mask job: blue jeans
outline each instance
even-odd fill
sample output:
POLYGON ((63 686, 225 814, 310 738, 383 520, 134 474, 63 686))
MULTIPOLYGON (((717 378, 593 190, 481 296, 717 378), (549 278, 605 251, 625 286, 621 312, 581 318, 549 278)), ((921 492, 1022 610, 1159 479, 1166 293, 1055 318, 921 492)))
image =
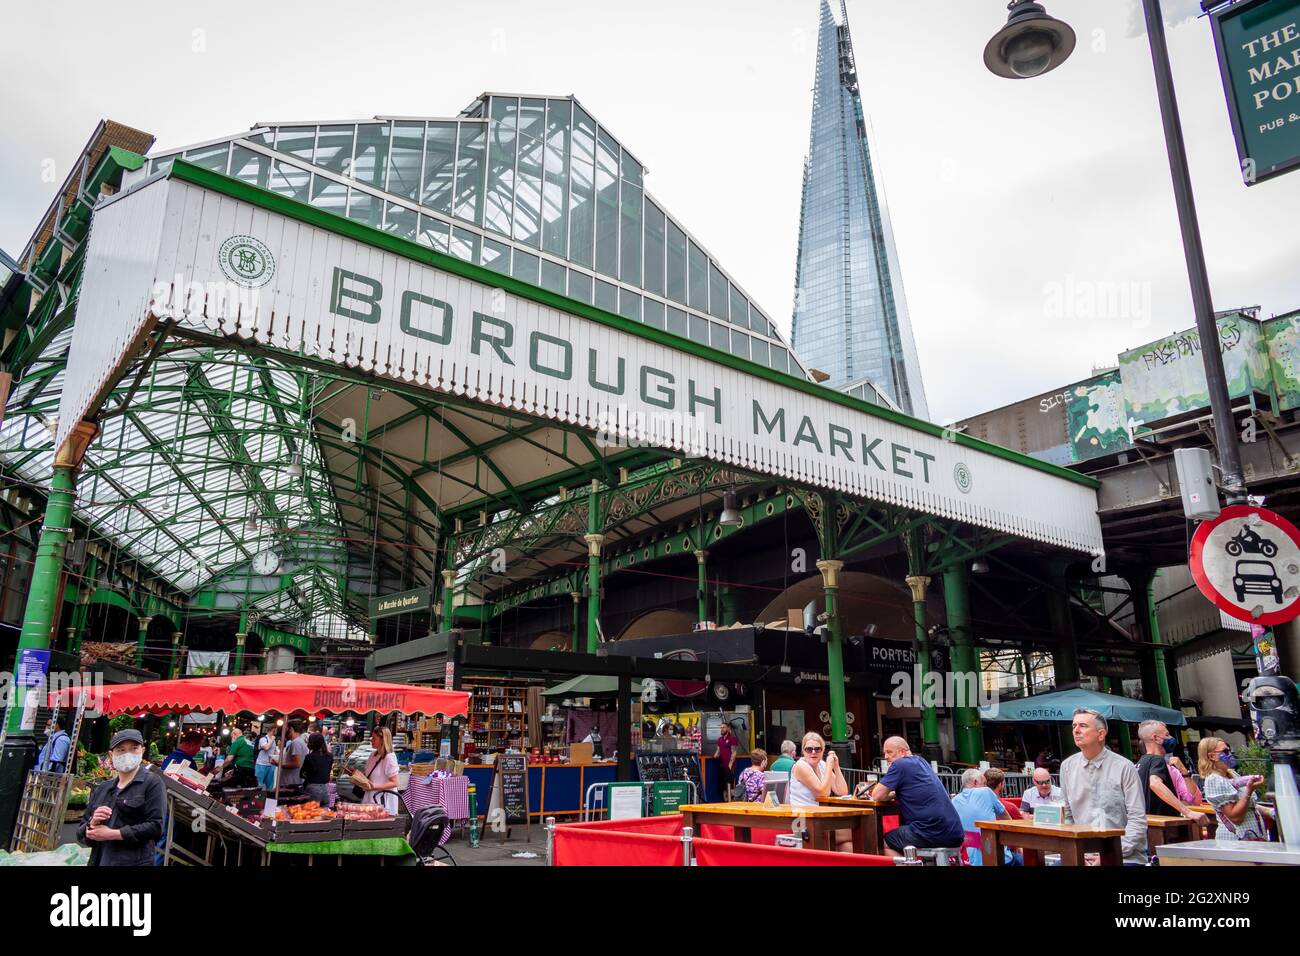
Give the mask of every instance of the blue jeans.
POLYGON ((275 780, 277 768, 273 765, 263 765, 259 764, 254 768, 258 784, 263 790, 269 791, 273 791, 275 787, 275 780))

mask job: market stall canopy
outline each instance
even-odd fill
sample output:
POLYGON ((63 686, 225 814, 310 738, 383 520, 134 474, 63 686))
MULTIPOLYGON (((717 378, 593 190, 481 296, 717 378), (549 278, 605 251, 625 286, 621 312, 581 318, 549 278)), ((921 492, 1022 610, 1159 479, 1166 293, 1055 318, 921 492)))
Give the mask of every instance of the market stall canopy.
MULTIPOLYGON (((562 696, 585 697, 616 693, 618 688, 618 678, 613 676, 581 675, 542 692, 543 696, 552 697, 562 696)), ((636 695, 641 694, 641 683, 635 680, 631 685, 631 692, 636 695)))
POLYGON ((64 688, 50 693, 50 706, 75 707, 82 691, 88 691, 87 708, 95 708, 101 716, 146 713, 155 715, 224 712, 231 715, 239 712, 329 715, 347 711, 458 716, 467 716, 470 693, 420 686, 287 673, 260 675, 207 677, 131 684, 64 688))
POLYGON ((1082 708, 1098 711, 1108 720, 1119 720, 1129 723, 1136 723, 1147 720, 1161 720, 1168 726, 1184 726, 1187 722, 1185 715, 1177 710, 1135 699, 1077 688, 1073 688, 1000 703, 979 709, 981 720, 996 722, 1071 722, 1076 710, 1082 708))

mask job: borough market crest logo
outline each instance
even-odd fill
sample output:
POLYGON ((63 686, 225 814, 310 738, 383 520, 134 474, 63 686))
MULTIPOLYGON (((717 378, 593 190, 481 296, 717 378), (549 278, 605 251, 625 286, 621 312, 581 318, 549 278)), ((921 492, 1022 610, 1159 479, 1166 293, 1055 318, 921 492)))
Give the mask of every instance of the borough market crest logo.
POLYGON ((229 238, 222 243, 218 253, 218 261, 224 275, 233 282, 246 288, 259 288, 269 282, 274 273, 275 260, 269 248, 261 241, 248 235, 237 235, 229 238))
POLYGON ((973 477, 969 468, 966 464, 958 462, 954 468, 953 477, 958 490, 964 494, 969 494, 973 485, 973 477))

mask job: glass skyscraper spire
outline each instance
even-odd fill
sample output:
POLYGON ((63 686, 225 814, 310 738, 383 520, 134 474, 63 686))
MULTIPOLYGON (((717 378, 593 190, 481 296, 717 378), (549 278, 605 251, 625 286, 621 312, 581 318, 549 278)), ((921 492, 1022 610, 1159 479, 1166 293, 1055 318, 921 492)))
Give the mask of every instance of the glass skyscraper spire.
POLYGON ((830 374, 828 385, 845 389, 866 378, 904 411, 925 419, 929 417, 886 205, 874 175, 866 123, 861 103, 846 10, 841 0, 842 23, 837 24, 826 0, 821 3, 809 153, 804 170, 792 343, 802 363, 830 374))

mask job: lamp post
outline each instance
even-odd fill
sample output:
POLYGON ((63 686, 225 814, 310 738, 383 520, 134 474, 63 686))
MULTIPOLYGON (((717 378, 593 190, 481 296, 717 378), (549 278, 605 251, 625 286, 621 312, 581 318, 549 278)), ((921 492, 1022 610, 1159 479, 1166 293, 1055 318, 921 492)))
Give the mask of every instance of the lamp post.
MULTIPOLYGON (((1219 341, 1170 64, 1159 0, 1142 0, 1153 64, 1166 144, 1201 349, 1224 488, 1231 503, 1245 499, 1243 472, 1219 341)), ((1074 47, 1074 32, 1068 25, 1047 15, 1042 5, 1032 0, 1012 0, 1007 24, 986 44, 984 62, 995 75, 1013 78, 1028 78, 1048 72, 1067 60, 1074 47)))

